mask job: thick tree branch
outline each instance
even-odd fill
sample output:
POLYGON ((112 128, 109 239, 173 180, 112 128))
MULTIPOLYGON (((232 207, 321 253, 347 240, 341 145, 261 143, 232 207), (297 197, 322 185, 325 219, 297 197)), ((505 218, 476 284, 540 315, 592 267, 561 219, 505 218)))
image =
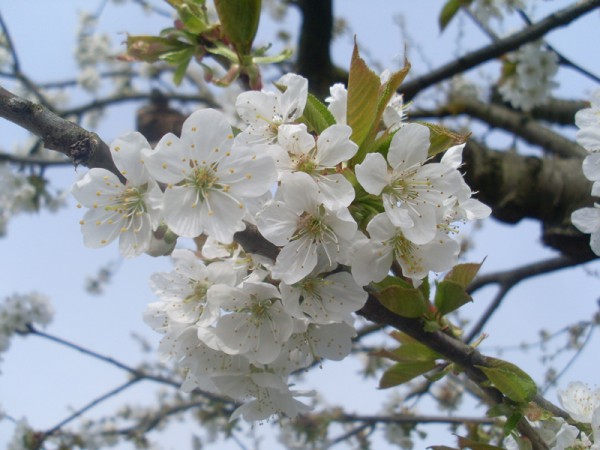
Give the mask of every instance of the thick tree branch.
POLYGON ((413 99, 418 93, 431 86, 493 59, 497 58, 506 53, 515 50, 524 44, 538 39, 555 29, 566 25, 600 6, 600 0, 587 0, 574 3, 567 7, 550 15, 538 22, 520 31, 461 57, 454 61, 443 66, 438 69, 403 84, 400 88, 400 92, 404 94, 406 102, 413 99))
POLYGON ((541 221, 544 230, 543 239, 544 243, 576 258, 593 258, 589 246, 589 236, 578 231, 571 225, 570 216, 573 210, 592 205, 591 184, 583 175, 580 158, 564 159, 554 159, 525 156, 512 152, 501 152, 491 150, 474 140, 469 140, 463 153, 465 180, 473 190, 478 191, 477 198, 491 207, 493 216, 499 220, 509 223, 516 223, 524 218, 531 218, 541 221))
POLYGON ((329 87, 336 82, 346 82, 348 74, 335 68, 332 62, 330 54, 330 46, 333 35, 333 0, 299 0, 295 3, 299 8, 303 17, 300 33, 295 71, 308 79, 313 94, 320 98, 325 98, 329 93, 329 87))
MULTIPOLYGON (((534 119, 559 125, 575 126, 574 116, 579 110, 590 107, 590 103, 587 101, 552 98, 540 106, 534 108, 526 114, 527 119, 534 119)), ((461 106, 455 107, 452 103, 449 105, 445 105, 438 108, 429 110, 423 109, 409 109, 408 116, 413 120, 441 119, 456 116, 461 113, 461 106)), ((499 96, 493 96, 492 103, 497 104, 501 104, 512 111, 516 111, 507 105, 502 103, 499 96)), ((519 135, 520 129, 515 130, 514 127, 509 130, 519 135)), ((459 105, 463 99, 453 101, 459 105)))

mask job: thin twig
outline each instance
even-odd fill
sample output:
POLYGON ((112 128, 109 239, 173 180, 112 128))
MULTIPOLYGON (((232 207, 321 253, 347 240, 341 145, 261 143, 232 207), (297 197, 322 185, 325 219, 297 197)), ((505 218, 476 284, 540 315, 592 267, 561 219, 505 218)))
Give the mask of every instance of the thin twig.
POLYGON ((142 380, 142 378, 133 378, 114 389, 93 400, 83 407, 79 409, 69 416, 45 432, 40 440, 39 445, 41 445, 46 438, 50 436, 75 419, 99 404, 125 390, 142 380))
POLYGON ((538 22, 522 30, 463 56, 454 61, 424 75, 403 84, 400 88, 400 92, 404 94, 404 99, 408 101, 415 97, 418 93, 431 86, 483 63, 499 57, 508 52, 515 50, 524 44, 538 39, 555 29, 566 25, 600 6, 600 0, 588 0, 575 3, 546 17, 538 22))
POLYGON ((501 287, 492 302, 478 321, 465 338, 465 342, 472 342, 481 332, 489 320, 498 308, 508 292, 515 286, 522 281, 537 276, 547 274, 554 271, 575 266, 585 261, 583 261, 564 256, 530 264, 506 271, 486 275, 476 278, 472 284, 468 287, 468 292, 471 293, 489 284, 497 284, 501 287))

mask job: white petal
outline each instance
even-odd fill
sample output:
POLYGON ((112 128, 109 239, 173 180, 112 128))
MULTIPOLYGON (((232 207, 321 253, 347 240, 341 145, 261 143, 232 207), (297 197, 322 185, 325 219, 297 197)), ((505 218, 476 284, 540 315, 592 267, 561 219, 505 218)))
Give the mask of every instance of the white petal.
POLYGON ((447 150, 444 154, 441 160, 441 163, 449 166, 455 169, 457 169, 461 166, 462 162, 462 152, 466 144, 461 144, 452 147, 447 150))
POLYGON ((150 176, 143 163, 141 157, 141 150, 146 149, 151 150, 151 146, 143 135, 138 132, 133 132, 120 137, 113 141, 110 146, 111 154, 115 164, 122 174, 128 181, 131 185, 138 186, 143 184, 149 180, 150 176))
POLYGON ((353 157, 358 150, 358 146, 350 139, 353 130, 347 125, 333 125, 324 130, 319 137, 317 144, 318 149, 317 158, 320 167, 333 167, 341 162, 346 161, 353 157))
POLYGON ((292 154, 300 156, 306 154, 315 147, 315 138, 310 134, 308 132, 305 124, 289 124, 287 125, 281 125, 278 129, 278 133, 277 142, 283 149, 292 154))
POLYGON ((182 128, 181 141, 197 159, 208 159, 215 149, 219 148, 223 151, 227 150, 233 140, 233 136, 231 126, 222 112, 212 109, 202 109, 194 112, 184 122, 182 128))
POLYGON ((233 235, 237 232, 245 229, 245 225, 242 220, 245 212, 243 204, 229 196, 219 191, 213 191, 207 195, 201 211, 205 232, 210 236, 220 242, 228 244, 233 241, 233 235))
POLYGON ((141 156, 146 168, 153 178, 160 182, 166 183, 175 184, 187 177, 191 171, 190 162, 190 156, 185 146, 174 134, 168 133, 159 141, 154 150, 142 149, 141 156))
POLYGON ((308 275, 317 264, 317 247, 308 236, 304 236, 287 244, 281 251, 278 256, 275 265, 272 270, 273 277, 283 280, 286 283, 291 285, 299 281, 308 275))
POLYGON ((308 95, 308 80, 301 76, 294 74, 286 74, 277 81, 277 84, 281 84, 287 86, 286 90, 281 96, 280 101, 281 113, 285 122, 291 122, 303 115, 308 95))
POLYGON ((257 226, 262 235, 268 240, 274 244, 280 246, 286 245, 292 237, 295 232, 299 215, 296 211, 291 209, 283 202, 277 201, 273 201, 266 206, 266 208, 257 215, 256 220, 257 226))
POLYGON ((324 176, 319 176, 315 178, 318 188, 318 192, 320 197, 320 201, 329 209, 336 209, 340 207, 346 207, 351 204, 355 197, 355 192, 351 183, 341 174, 336 173, 324 176))
POLYGON ((583 172, 587 179, 594 181, 600 180, 600 153, 593 153, 585 157, 582 166, 583 172))
POLYGON ((585 207, 577 210, 573 212, 571 216, 571 220, 574 226, 584 233, 592 233, 600 230, 600 208, 595 208, 585 207))
POLYGON ((358 180, 364 189, 370 194, 379 195, 383 189, 388 183, 388 166, 382 155, 378 153, 368 153, 362 163, 355 166, 355 172, 358 180))
POLYGON ((390 146, 387 159, 391 167, 395 169, 399 167, 410 167, 414 165, 422 164, 427 158, 430 144, 429 138, 430 132, 426 126, 414 123, 409 123, 400 128, 393 137, 390 146))
POLYGON ((182 186, 175 186, 167 189, 164 193, 164 204, 163 213, 165 222, 174 233, 184 237, 198 237, 204 230, 204 224, 201 215, 201 209, 204 204, 198 204, 198 194, 196 189, 182 186))

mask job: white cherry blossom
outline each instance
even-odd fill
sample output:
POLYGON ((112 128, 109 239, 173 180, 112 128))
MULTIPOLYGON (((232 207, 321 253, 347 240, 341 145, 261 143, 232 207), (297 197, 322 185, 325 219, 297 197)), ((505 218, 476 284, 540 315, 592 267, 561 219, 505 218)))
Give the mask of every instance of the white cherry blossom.
POLYGON ((562 390, 558 390, 558 396, 561 404, 573 419, 579 422, 591 424, 594 412, 600 408, 600 389, 593 390, 586 384, 578 381, 569 383, 566 389, 562 390))
POLYGON ((424 164, 428 161, 429 137, 429 128, 418 124, 407 124, 399 129, 393 137, 388 151, 387 162, 380 153, 368 153, 362 164, 356 165, 356 177, 367 192, 376 195, 382 195, 385 210, 393 224, 401 228, 405 237, 416 244, 421 245, 431 241, 437 233, 437 226, 445 201, 460 190, 462 177, 458 171, 449 164, 435 163, 424 164))
POLYGON ((600 256, 600 205, 594 205, 594 207, 589 207, 578 209, 571 214, 571 220, 574 226, 580 230, 581 232, 591 234, 590 241, 590 245, 592 250, 596 255, 600 256))
POLYGON ((240 141, 249 144, 274 143, 277 139, 279 127, 284 124, 294 123, 303 114, 308 94, 308 81, 299 75, 291 74, 286 74, 275 83, 286 87, 285 92, 275 91, 250 91, 240 94, 236 101, 236 108, 239 115, 248 126, 239 136, 240 141))
POLYGON ((216 339, 210 342, 205 339, 205 343, 212 345, 216 343, 218 349, 233 355, 244 355, 252 362, 266 364, 274 360, 279 356, 282 347, 292 334, 292 318, 285 310, 280 300, 281 296, 276 287, 268 283, 256 282, 245 282, 239 288, 222 285, 216 285, 208 291, 209 301, 223 310, 223 314, 216 323, 213 333, 216 339))
POLYGON ((314 392, 293 391, 289 389, 285 381, 281 376, 272 373, 264 372, 250 371, 245 375, 226 376, 215 378, 215 382, 222 391, 235 398, 247 400, 251 398, 235 410, 230 419, 231 420, 241 417, 250 422, 265 420, 275 414, 282 415, 293 418, 299 414, 310 411, 312 408, 296 399, 296 397, 314 397, 314 392))
POLYGON ((141 151, 150 149, 148 142, 140 133, 135 132, 125 135, 111 143, 110 148, 112 157, 121 174, 127 179, 125 184, 114 174, 104 169, 98 168, 90 169, 72 188, 72 193, 80 204, 89 208, 81 222, 81 227, 85 245, 94 248, 106 246, 118 237, 120 251, 123 256, 129 258, 141 254, 150 247, 152 240, 152 233, 161 223, 162 194, 157 184, 150 176, 141 160, 141 151))
POLYGON ((205 233, 219 241, 229 244, 233 239, 233 234, 246 228, 242 220, 245 213, 244 198, 259 197, 269 190, 277 179, 273 160, 268 155, 260 155, 246 147, 234 144, 232 129, 222 113, 209 109, 194 112, 183 124, 181 139, 169 133, 162 138, 154 151, 143 151, 143 158, 151 174, 159 181, 168 184, 164 196, 164 220, 171 230, 180 236, 195 237, 205 233))
POLYGON ((343 261, 345 249, 349 247, 352 239, 356 233, 357 226, 348 209, 344 207, 329 211, 319 199, 317 188, 308 174, 296 173, 281 189, 283 193, 268 205, 257 217, 257 225, 262 235, 274 244, 282 247, 272 271, 272 275, 290 285, 300 281, 316 267, 319 255, 326 257, 330 264, 343 261))
POLYGON ((385 213, 380 213, 371 220, 367 226, 367 230, 371 238, 356 250, 355 257, 355 262, 352 266, 352 274, 357 283, 362 286, 372 281, 379 282, 387 275, 394 260, 400 264, 404 276, 417 280, 423 279, 430 271, 437 272, 446 271, 456 264, 459 248, 458 243, 442 232, 438 232, 433 240, 423 245, 418 245, 406 238, 401 227, 396 227, 385 213))
POLYGON ((237 284, 238 278, 232 266, 225 262, 216 262, 206 265, 189 249, 175 249, 172 254, 176 269, 168 273, 154 273, 151 278, 151 288, 160 299, 159 305, 163 308, 170 320, 190 324, 196 324, 200 321, 209 324, 218 317, 218 308, 211 307, 206 298, 209 288, 216 284, 223 284, 232 286, 237 284))
MULTIPOLYGON (((473 192, 461 176, 460 188, 457 193, 447 199, 444 203, 444 221, 449 224, 456 221, 465 220, 469 221, 487 218, 491 213, 491 208, 471 196, 473 192)), ((450 147, 444 154, 440 162, 454 169, 458 169, 462 164, 462 154, 465 144, 450 147)))
POLYGON ((298 172, 303 172, 311 176, 312 180, 316 183, 319 196, 325 206, 331 209, 343 206, 348 206, 354 199, 355 195, 353 187, 343 174, 337 172, 336 166, 353 157, 358 150, 358 146, 350 139, 353 130, 345 125, 334 125, 324 130, 317 140, 309 134, 304 124, 280 126, 278 144, 271 146, 271 153, 276 162, 282 183, 285 184, 286 176, 298 172))
POLYGON ((365 304, 368 294, 356 283, 348 272, 338 272, 325 275, 317 272, 322 268, 318 265, 316 270, 311 274, 295 284, 291 285, 281 282, 279 286, 282 296, 282 301, 287 311, 294 317, 300 319, 308 319, 311 323, 324 324, 345 322, 351 325, 355 322, 352 314, 365 304))

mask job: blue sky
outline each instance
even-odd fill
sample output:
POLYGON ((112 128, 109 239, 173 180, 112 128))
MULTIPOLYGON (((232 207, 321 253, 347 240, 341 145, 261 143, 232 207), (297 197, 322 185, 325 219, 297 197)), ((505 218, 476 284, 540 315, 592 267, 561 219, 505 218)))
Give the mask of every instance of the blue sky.
MULTIPOLYGON (((130 338, 133 330, 155 343, 159 340, 142 322, 141 316, 146 304, 155 299, 147 283, 150 273, 171 270, 169 259, 144 256, 124 262, 103 296, 91 296, 84 290, 84 280, 108 262, 118 259, 117 245, 94 251, 83 247, 78 223, 82 214, 69 198, 69 207, 56 214, 46 213, 16 216, 10 223, 7 237, 0 240, 0 296, 35 290, 50 296, 57 314, 48 331, 133 365, 141 361, 138 345, 130 338)), ((32 425, 41 428, 53 425, 71 409, 79 407, 125 380, 125 375, 119 370, 36 338, 15 338, 0 364, 0 406, 15 417, 26 416, 32 425)), ((481 33, 465 21, 465 38, 459 37, 457 24, 440 35, 435 16, 444 2, 402 2, 339 0, 335 4, 351 25, 368 61, 378 61, 385 67, 397 68, 401 63, 405 47, 404 36, 413 39, 405 45, 416 75, 454 59, 456 44, 464 50, 485 42, 481 33), (397 12, 405 13, 405 36, 400 32, 393 16, 397 12)), ((582 267, 534 279, 516 287, 488 325, 489 336, 482 349, 536 340, 541 326, 553 332, 571 322, 589 319, 598 309, 596 301, 600 295, 600 279, 587 274, 582 267)), ((102 2, 31 0, 27 2, 7 2, 1 11, 21 56, 22 69, 39 83, 73 76, 75 65, 72 59, 77 9, 94 8, 102 2)), ((505 269, 554 255, 539 243, 540 229, 537 223, 526 221, 513 227, 490 221, 476 234, 476 248, 468 254, 468 260, 479 261, 487 257, 483 272, 505 269)), ((345 362, 338 364, 330 363, 308 375, 304 387, 318 388, 329 404, 350 404, 350 410, 373 413, 390 393, 376 390, 376 381, 356 377, 357 363, 345 362), (361 392, 356 397, 349 396, 347 392, 361 392)), ((573 30, 559 30, 549 36, 553 45, 595 73, 600 73, 600 60, 591 57, 590 48, 580 42, 598 42, 600 35, 596 13, 578 23, 573 30)), ((165 26, 164 20, 153 20, 141 13, 138 7, 114 6, 110 2, 98 28, 110 33, 115 44, 125 39, 125 33, 153 33, 165 26)), ((595 355, 600 341, 595 335, 588 350, 579 358, 563 381, 578 380, 596 384, 599 364, 595 355)), ((107 141, 133 128, 133 105, 117 108, 97 131, 107 141)), ((559 95, 584 98, 594 86, 592 82, 568 70, 561 70, 559 95)), ((148 393, 154 388, 145 384, 92 411, 92 417, 128 400, 140 404, 152 403, 148 393)), ((86 170, 68 167, 49 170, 49 177, 58 189, 68 189, 75 178, 86 170)), ((540 364, 534 355, 511 352, 502 357, 519 364, 539 381, 541 375, 540 364)), ((0 149, 9 149, 24 138, 26 134, 4 121, 0 121, 0 149)), ((352 49, 351 34, 340 37, 333 49, 335 63, 347 67, 352 49)), ((475 301, 460 314, 471 318, 484 310, 493 293, 490 289, 475 296, 475 301)), ((557 9, 571 2, 557 1, 538 3, 540 17, 544 10, 557 9)), ((0 447, 7 442, 13 426, 0 421, 0 447)), ((189 441, 175 442, 171 436, 164 448, 180 448, 189 441)), ((274 29, 270 24, 258 38, 267 42, 274 29)), ((295 11, 289 15, 290 29, 296 29, 298 17, 295 11)), ((442 431, 440 444, 452 445, 453 439, 442 431)), ((587 266, 592 270, 600 269, 598 262, 587 266)), ((494 73, 496 65, 491 64, 486 73, 494 73)), ((506 22, 505 29, 510 31, 512 23, 506 22)))

